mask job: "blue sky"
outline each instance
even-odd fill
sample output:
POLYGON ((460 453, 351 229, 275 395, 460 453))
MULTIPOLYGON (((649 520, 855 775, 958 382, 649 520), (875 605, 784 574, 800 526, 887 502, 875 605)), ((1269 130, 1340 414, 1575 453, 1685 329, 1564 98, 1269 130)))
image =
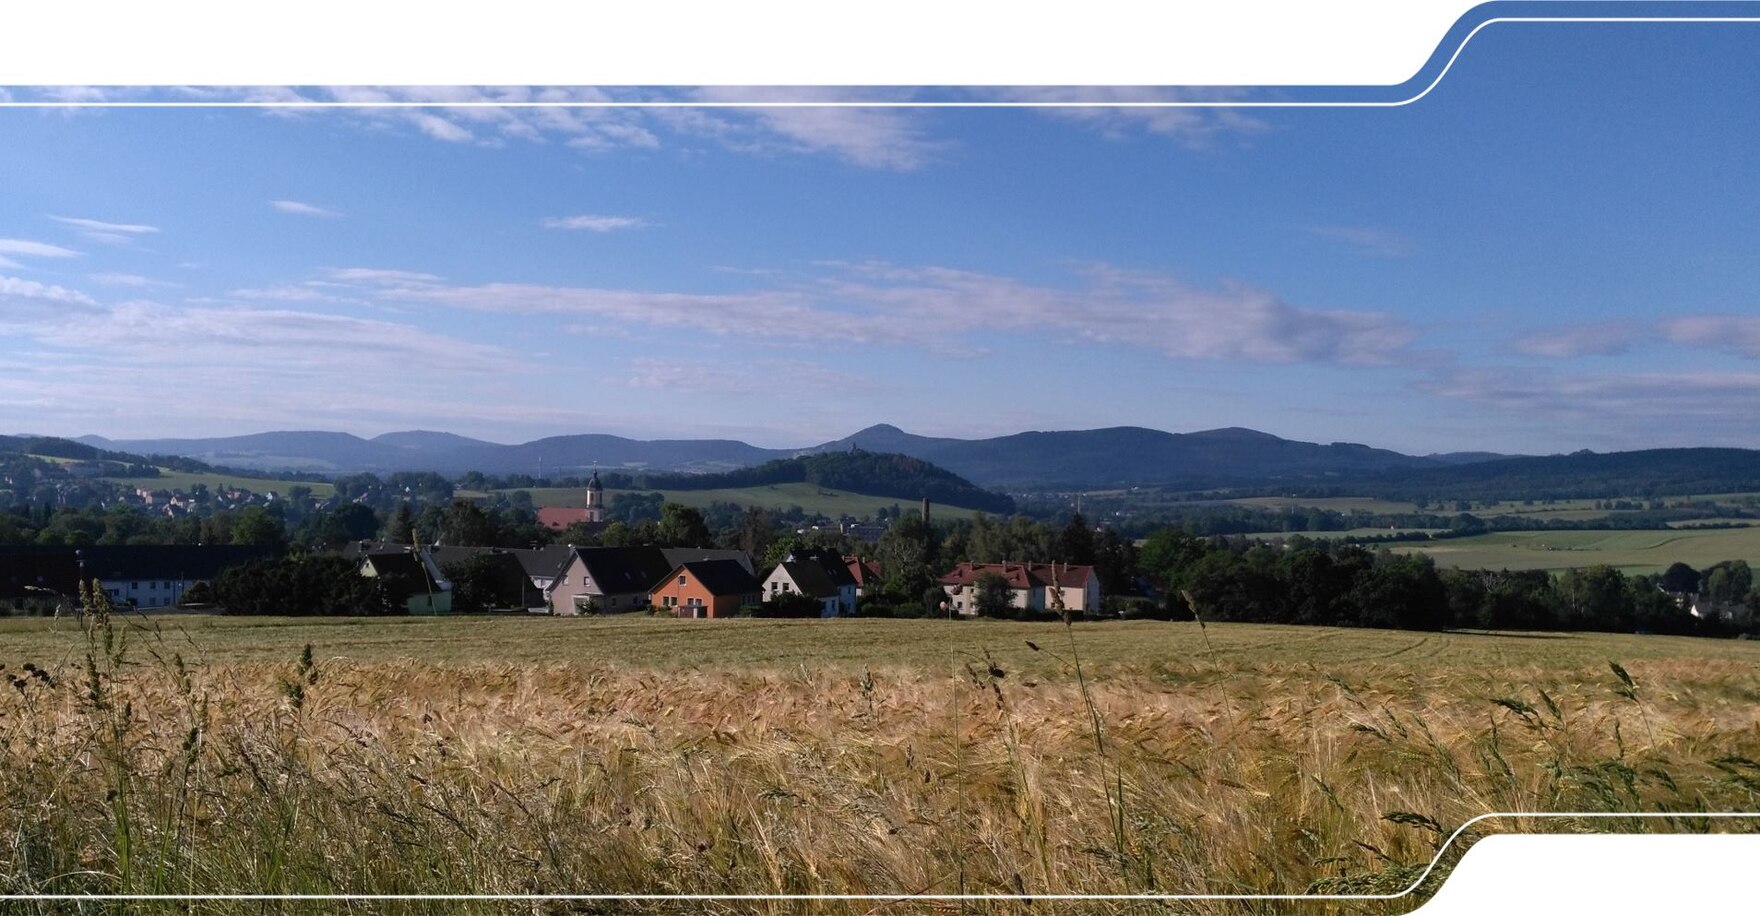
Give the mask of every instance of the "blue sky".
MULTIPOLYGON (((1398 109, 1053 110, 799 109, 0 110, 0 430, 117 437, 226 435, 273 429, 441 429, 502 441, 590 431, 650 438, 724 436, 769 446, 807 445, 885 421, 922 434, 972 436, 1130 424, 1180 431, 1239 425, 1315 442, 1352 441, 1416 452, 1480 449, 1529 452, 1714 444, 1760 447, 1760 322, 1757 25, 1516 25, 1486 29, 1424 101, 1398 109)), ((397 90, 250 90, 249 97, 408 98, 397 90)), ((459 90, 448 99, 550 98, 537 90, 459 90)), ((140 98, 125 90, 64 90, 56 98, 140 98)))

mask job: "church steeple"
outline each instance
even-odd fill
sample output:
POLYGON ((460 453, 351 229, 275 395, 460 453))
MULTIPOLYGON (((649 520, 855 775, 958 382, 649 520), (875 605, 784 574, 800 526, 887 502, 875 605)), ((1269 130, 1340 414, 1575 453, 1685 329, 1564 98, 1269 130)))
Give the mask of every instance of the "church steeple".
POLYGON ((603 487, 595 468, 586 488, 586 521, 590 523, 597 523, 604 521, 604 500, 603 487))

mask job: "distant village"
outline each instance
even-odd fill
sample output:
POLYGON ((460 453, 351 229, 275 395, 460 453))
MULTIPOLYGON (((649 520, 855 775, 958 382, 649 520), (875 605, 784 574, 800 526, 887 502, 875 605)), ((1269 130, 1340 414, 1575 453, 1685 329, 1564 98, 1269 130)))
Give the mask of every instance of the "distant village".
MULTIPOLYGON (((1589 630, 1750 637, 1760 634, 1760 586, 1742 559, 1632 573, 1601 564, 1550 572, 1441 568, 1429 557, 1376 544, 1304 537, 1299 527, 1273 537, 1208 533, 1199 520, 1163 524, 1128 538, 1110 523, 1090 523, 1074 504, 1035 516, 992 517, 967 511, 938 518, 929 499, 881 507, 865 518, 711 500, 697 507, 669 500, 661 491, 622 489, 610 499, 598 475, 554 480, 473 474, 456 481, 428 472, 346 475, 321 482, 281 481, 254 491, 237 475, 158 475, 114 464, 13 455, 0 460, 0 613, 76 614, 96 598, 133 611, 282 615, 435 615, 494 614, 587 617, 644 613, 683 618, 880 616, 1038 620, 1171 619, 1433 629, 1589 630), (558 491, 579 495, 575 505, 554 505, 558 491)), ((1300 521, 1290 510, 1220 509, 1242 525, 1300 521)))
MULTIPOLYGON (((522 613, 562 616, 644 612, 703 618, 739 616, 851 616, 868 612, 888 570, 872 546, 885 544, 900 512, 832 518, 793 512, 793 520, 746 509, 720 522, 744 522, 745 546, 718 546, 703 513, 680 506, 641 503, 658 518, 615 517, 597 473, 585 480, 580 505, 539 507, 515 498, 487 511, 455 498, 452 485, 432 475, 359 476, 337 480, 333 493, 318 501, 306 485, 256 491, 239 486, 151 486, 104 479, 120 470, 110 461, 69 461, 10 470, 3 480, 15 495, 26 489, 37 499, 86 506, 88 513, 196 521, 272 518, 279 522, 359 516, 347 542, 314 544, 294 556, 321 556, 348 564, 349 573, 373 584, 366 600, 372 608, 337 607, 335 611, 409 614, 522 613), (479 525, 448 525, 447 513, 473 517, 479 525), (681 519, 685 532, 661 530, 663 525, 681 519), (416 506, 430 529, 424 540, 416 506)), ((96 543, 0 545, 0 597, 14 611, 66 611, 77 607, 80 584, 96 582, 112 604, 145 612, 230 612, 222 595, 228 571, 268 578, 267 565, 286 560, 291 545, 271 534, 258 543, 237 535, 227 544, 96 543)), ((960 563, 944 570, 914 569, 904 589, 923 614, 970 616, 980 613, 979 585, 988 585, 990 604, 1013 613, 1089 613, 1102 607, 1100 577, 1093 565, 1048 560, 1041 562, 960 563), (920 584, 936 590, 933 600, 918 602, 920 584)), ((932 508, 926 499, 910 513, 920 535, 928 532, 932 508)), ((896 576, 883 611, 893 612, 900 586, 896 576)))
MULTIPOLYGON (((691 547, 554 545, 534 548, 402 544, 363 539, 326 553, 372 584, 389 603, 376 612, 439 616, 462 611, 467 590, 469 611, 574 616, 644 612, 691 618, 748 616, 837 617, 863 614, 863 603, 885 580, 886 570, 878 559, 807 546, 789 547, 771 562, 740 549, 691 547)), ((95 583, 113 605, 141 611, 220 612, 215 586, 227 572, 276 560, 267 548, 236 545, 95 545, 83 547, 0 547, 0 599, 53 614, 76 611, 81 583, 95 583)), ((941 598, 925 610, 951 617, 1001 611, 1012 617, 1029 614, 1089 615, 1104 606, 1101 584, 1093 565, 1065 563, 961 563, 935 579, 941 598)), ((595 523, 595 506, 588 505, 586 522, 595 523)))

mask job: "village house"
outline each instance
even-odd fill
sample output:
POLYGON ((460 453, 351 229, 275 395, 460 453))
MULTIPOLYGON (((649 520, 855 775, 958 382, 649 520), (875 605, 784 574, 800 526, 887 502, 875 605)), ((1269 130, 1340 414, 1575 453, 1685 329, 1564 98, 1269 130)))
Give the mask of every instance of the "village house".
POLYGON ((77 594, 80 577, 77 557, 72 549, 36 547, 0 547, 0 605, 18 612, 32 606, 47 609, 72 610, 77 606, 77 594))
POLYGON ((1020 610, 1088 613, 1101 607, 1101 595, 1098 577, 1091 566, 1066 564, 1030 563, 1001 563, 985 564, 964 563, 938 580, 948 594, 955 611, 963 615, 977 615, 977 580, 988 573, 1000 576, 1008 583, 1011 605, 1020 610))
POLYGON ((770 602, 790 594, 800 595, 819 601, 821 617, 847 616, 856 613, 857 587, 854 579, 840 557, 833 554, 790 553, 762 583, 764 602, 770 602))
POLYGON ((674 616, 693 618, 722 618, 734 616, 741 606, 761 604, 762 585, 748 568, 734 559, 688 561, 674 568, 650 590, 649 601, 653 606, 671 610, 674 616))
POLYGON ((524 606, 538 612, 548 612, 548 594, 552 585, 568 563, 573 559, 574 548, 567 544, 532 548, 513 548, 506 550, 520 562, 535 591, 524 606))
POLYGON ((652 588, 680 565, 691 561, 728 560, 740 565, 749 576, 755 572, 750 556, 741 551, 687 548, 627 547, 570 548, 570 555, 545 593, 545 603, 551 614, 566 616, 588 613, 622 613, 647 609, 652 588))
POLYGON ((269 552, 258 547, 223 545, 98 545, 81 547, 0 547, 0 566, 9 572, 0 578, 0 597, 19 599, 27 595, 59 594, 76 603, 78 583, 96 580, 113 603, 143 609, 176 608, 187 590, 199 582, 211 584, 223 569, 266 556, 269 552))
POLYGON ((478 581, 478 585, 486 588, 487 593, 474 596, 484 610, 526 609, 533 602, 542 601, 542 592, 534 588, 522 564, 511 550, 495 547, 453 547, 437 546, 429 549, 435 564, 442 575, 451 578, 457 575, 455 567, 472 562, 488 571, 487 581, 478 581))
POLYGON ((451 584, 441 573, 430 549, 403 548, 369 553, 362 558, 359 571, 362 576, 383 579, 392 591, 393 599, 400 601, 410 615, 435 615, 451 613, 451 584))
POLYGON ((883 572, 877 562, 856 556, 845 556, 843 559, 848 573, 856 585, 855 595, 859 598, 868 595, 871 589, 877 588, 883 578, 883 572))

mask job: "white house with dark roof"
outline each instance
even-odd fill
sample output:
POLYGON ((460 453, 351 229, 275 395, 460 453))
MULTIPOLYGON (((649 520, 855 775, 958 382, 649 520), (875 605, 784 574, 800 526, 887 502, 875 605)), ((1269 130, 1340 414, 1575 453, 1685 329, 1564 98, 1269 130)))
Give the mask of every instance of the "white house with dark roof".
POLYGON ((820 602, 821 616, 829 617, 853 615, 857 608, 857 583, 841 557, 827 554, 791 554, 763 580, 763 601, 768 602, 789 594, 802 595, 820 602))

